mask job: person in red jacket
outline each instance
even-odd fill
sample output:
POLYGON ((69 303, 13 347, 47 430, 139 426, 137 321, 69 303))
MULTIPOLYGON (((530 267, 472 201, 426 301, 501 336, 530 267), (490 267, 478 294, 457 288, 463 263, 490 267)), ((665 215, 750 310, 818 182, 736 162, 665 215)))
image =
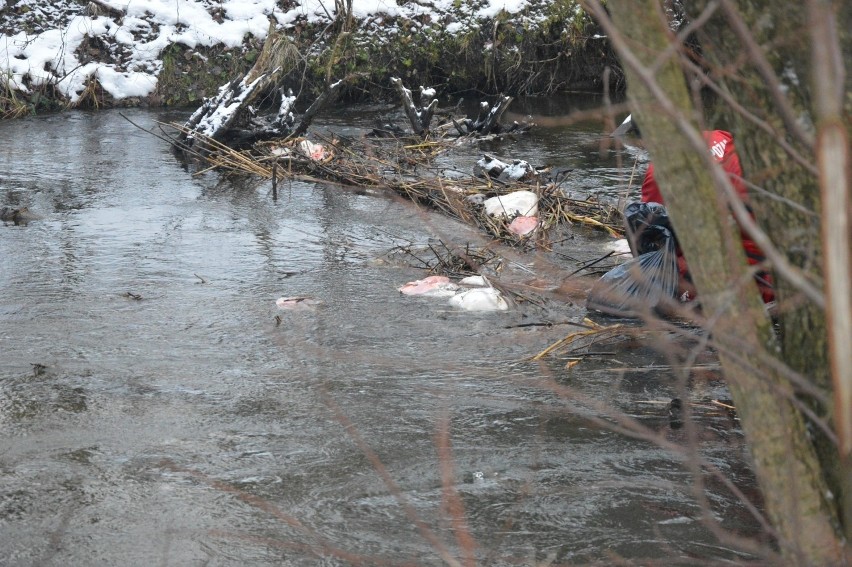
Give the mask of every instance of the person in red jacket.
MULTIPOLYGON (((736 152, 732 135, 728 132, 720 130, 704 131, 704 138, 713 156, 728 174, 732 185, 744 203, 748 206, 747 188, 743 182, 743 176, 739 158, 736 152)), ((641 189, 641 202, 646 203, 656 203, 665 204, 654 176, 654 167, 652 162, 648 167, 641 189)), ((695 290, 689 273, 687 264, 679 247, 677 251, 678 261, 678 267, 681 277, 681 297, 686 300, 695 299, 695 290)), ((765 260, 765 256, 758 246, 746 233, 741 231, 742 242, 749 264, 753 265, 761 263, 765 260)), ((771 275, 761 270, 755 277, 765 304, 775 299, 771 275)))

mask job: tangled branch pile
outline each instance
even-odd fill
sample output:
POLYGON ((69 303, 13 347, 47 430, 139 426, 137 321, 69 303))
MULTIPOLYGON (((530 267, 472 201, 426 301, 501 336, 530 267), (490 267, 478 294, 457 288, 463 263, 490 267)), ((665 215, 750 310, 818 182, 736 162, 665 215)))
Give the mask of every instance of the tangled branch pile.
MULTIPOLYGON (((235 149, 212 139, 203 140, 208 151, 198 156, 211 168, 227 173, 253 175, 279 182, 290 179, 304 181, 386 189, 420 204, 479 227, 492 236, 510 245, 525 246, 547 246, 549 230, 560 226, 580 224, 618 236, 623 234, 621 214, 614 205, 593 200, 580 200, 567 197, 546 170, 535 171, 519 180, 502 180, 487 174, 448 177, 432 164, 436 157, 457 147, 458 139, 439 135, 434 139, 362 136, 358 139, 313 134, 317 144, 302 137, 259 142, 247 149, 235 149), (508 228, 516 215, 493 216, 486 213, 481 204, 487 198, 506 195, 521 189, 535 193, 539 199, 536 230, 520 236, 508 228)), ((181 131, 186 127, 170 123, 171 128, 181 131)))

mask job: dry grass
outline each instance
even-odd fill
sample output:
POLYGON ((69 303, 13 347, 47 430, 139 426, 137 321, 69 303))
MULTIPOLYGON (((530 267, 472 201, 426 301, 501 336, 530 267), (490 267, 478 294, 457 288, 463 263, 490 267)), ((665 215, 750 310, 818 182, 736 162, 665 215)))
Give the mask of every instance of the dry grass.
POLYGON ((0 76, 0 81, 5 85, 1 93, 0 91, 0 119, 12 119, 24 116, 31 112, 29 104, 18 97, 16 91, 10 86, 8 77, 4 76, 0 76))
POLYGON ((639 333, 648 332, 641 328, 635 327, 627 327, 621 324, 603 326, 585 318, 584 323, 587 328, 582 331, 573 332, 552 344, 531 358, 531 360, 539 360, 553 353, 571 348, 587 348, 595 344, 599 344, 614 339, 619 339, 639 333))

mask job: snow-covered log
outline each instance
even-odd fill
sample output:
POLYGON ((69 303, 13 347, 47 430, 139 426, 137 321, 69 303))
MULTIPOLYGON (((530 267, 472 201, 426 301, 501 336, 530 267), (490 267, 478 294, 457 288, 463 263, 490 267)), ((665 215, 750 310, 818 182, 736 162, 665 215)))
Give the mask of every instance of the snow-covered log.
MULTIPOLYGON (((190 117, 181 130, 179 146, 185 148, 200 140, 212 139, 233 147, 246 147, 263 140, 299 136, 306 132, 314 117, 321 109, 337 99, 345 80, 334 83, 311 104, 297 124, 294 112, 296 97, 289 89, 286 93, 281 88, 279 109, 275 116, 256 117, 252 102, 267 94, 275 87, 283 70, 285 57, 282 53, 287 49, 293 49, 284 34, 271 23, 267 39, 255 65, 243 78, 232 81, 220 88, 216 96, 206 100, 190 117)), ((193 148, 204 152, 203 148, 193 148)))
MULTIPOLYGON (((251 103, 270 89, 278 80, 283 70, 280 53, 285 49, 288 41, 285 35, 270 22, 269 31, 260 55, 251 70, 243 77, 223 85, 215 97, 208 99, 193 113, 184 125, 181 137, 181 141, 189 145, 193 143, 196 135, 222 141, 232 128, 247 125, 253 114, 251 103)), ((281 102, 292 107, 293 100, 281 102)))
POLYGON ((185 140, 191 144, 197 134, 207 138, 221 140, 229 130, 245 117, 250 101, 254 100, 258 93, 266 89, 271 81, 271 74, 262 74, 248 84, 248 76, 220 87, 219 93, 214 98, 205 100, 201 107, 189 118, 185 125, 185 140))

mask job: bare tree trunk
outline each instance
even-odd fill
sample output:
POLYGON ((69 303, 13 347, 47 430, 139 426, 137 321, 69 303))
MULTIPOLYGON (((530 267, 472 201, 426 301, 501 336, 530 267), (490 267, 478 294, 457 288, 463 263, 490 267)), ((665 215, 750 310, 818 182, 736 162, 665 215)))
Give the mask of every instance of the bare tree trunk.
MULTIPOLYGON (((808 398, 818 417, 828 422, 833 417, 838 441, 841 436, 838 419, 849 419, 850 405, 842 370, 836 367, 838 352, 829 361, 830 345, 841 329, 832 330, 829 325, 851 325, 852 313, 842 300, 850 298, 849 291, 835 291, 841 277, 849 281, 848 261, 837 247, 850 240, 837 234, 844 229, 837 226, 829 239, 826 224, 840 211, 848 210, 848 196, 844 202, 841 179, 831 181, 832 201, 824 202, 825 175, 841 166, 848 155, 842 149, 826 170, 825 152, 842 147, 838 129, 819 132, 820 108, 830 96, 836 98, 834 114, 852 111, 852 98, 848 95, 852 82, 843 68, 843 56, 852 46, 848 3, 821 0, 780 4, 774 0, 720 1, 719 17, 709 18, 699 34, 706 67, 721 87, 722 96, 730 96, 743 106, 737 111, 729 104, 719 104, 720 117, 736 128, 745 175, 767 193, 755 193, 752 203, 786 260, 813 282, 826 284, 826 306, 804 299, 799 289, 782 273, 777 273, 778 316, 781 328, 781 358, 796 371, 812 380, 818 388, 835 396, 834 404, 808 398), (823 12, 822 26, 812 17, 815 12, 823 12), (845 274, 833 277, 834 289, 828 267, 845 274), (832 29, 831 22, 840 17, 843 21, 832 29), (810 21, 812 30, 801 28, 810 21)), ((852 482, 848 452, 843 463, 843 448, 814 427, 814 442, 824 475, 842 513, 847 540, 852 532, 852 482)), ((848 332, 840 340, 846 352, 851 341, 848 332)), ((693 6, 697 11, 710 2, 697 2, 693 6)), ((848 139, 850 126, 847 121, 844 138, 848 139)))
POLYGON ((829 351, 835 400, 834 408, 834 420, 838 443, 841 498, 841 512, 847 540, 852 539, 852 348, 852 247, 852 188, 850 184, 850 150, 848 124, 844 125, 845 71, 843 67, 843 50, 838 31, 838 25, 829 2, 810 0, 808 4, 813 50, 812 60, 814 69, 812 87, 815 93, 815 110, 817 130, 816 140, 823 211, 824 272, 826 276, 826 295, 829 351))
MULTIPOLYGON (((810 52, 809 35, 801 28, 808 18, 802 2, 780 4, 774 0, 753 0, 738 2, 736 7, 728 0, 722 0, 718 17, 710 18, 700 33, 705 61, 711 65, 711 75, 750 113, 750 117, 720 104, 720 118, 736 130, 744 170, 748 179, 769 193, 753 195, 752 204, 778 249, 783 251, 789 261, 818 283, 822 277, 822 241, 820 229, 821 200, 813 157, 813 143, 812 120, 809 81, 810 52), (790 150, 779 144, 784 139, 791 150, 803 157, 802 161, 791 159, 790 150), (737 64, 735 80, 729 80, 725 69, 737 64), (759 25, 771 17, 773 25, 759 25), (774 45, 771 50, 762 50, 761 45, 774 45)), ((821 388, 830 388, 826 326, 823 308, 811 302, 801 300, 801 294, 779 273, 779 315, 782 327, 782 357, 796 369, 812 377, 821 388)))
MULTIPOLYGON (((731 350, 720 348, 720 357, 754 461, 754 468, 764 494, 767 511, 776 528, 783 551, 792 561, 817 565, 833 565, 840 559, 841 545, 818 459, 808 437, 802 416, 792 404, 793 388, 774 371, 762 363, 774 343, 770 324, 749 273, 739 238, 729 218, 732 190, 729 180, 712 160, 701 135, 697 112, 675 49, 671 49, 671 34, 659 0, 612 0, 606 4, 619 28, 606 24, 606 30, 626 69, 631 106, 654 161, 658 181, 701 298, 705 316, 713 324, 709 330, 722 345, 734 346, 731 350)), ((608 19, 598 0, 588 0, 587 5, 603 25, 608 19)))

